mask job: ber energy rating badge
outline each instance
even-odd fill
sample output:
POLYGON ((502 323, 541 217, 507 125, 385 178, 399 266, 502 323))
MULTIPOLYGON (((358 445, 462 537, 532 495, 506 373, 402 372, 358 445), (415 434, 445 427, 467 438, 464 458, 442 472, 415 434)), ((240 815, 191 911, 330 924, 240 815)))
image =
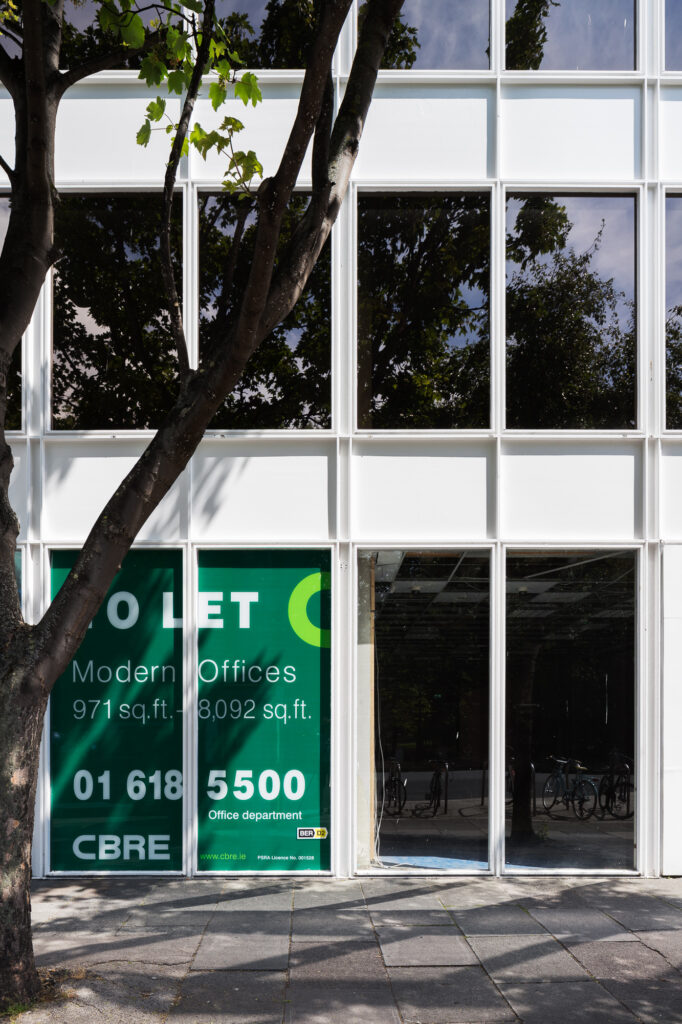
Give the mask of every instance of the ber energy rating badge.
POLYGON ((199 552, 198 636, 198 870, 203 871, 293 871, 328 870, 330 866, 330 553, 326 551, 209 551, 199 552))
MULTIPOLYGON (((133 550, 127 556, 74 659, 57 682, 50 702, 51 816, 51 870, 61 871, 182 871, 183 707, 182 552, 133 550)), ((75 551, 53 551, 51 564, 52 592, 54 597, 76 559, 75 551)))

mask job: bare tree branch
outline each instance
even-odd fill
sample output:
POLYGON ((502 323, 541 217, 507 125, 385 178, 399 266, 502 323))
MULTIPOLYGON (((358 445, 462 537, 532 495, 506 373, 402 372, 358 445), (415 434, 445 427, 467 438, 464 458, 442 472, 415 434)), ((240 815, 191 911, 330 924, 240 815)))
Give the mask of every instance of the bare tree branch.
POLYGON ((0 153, 0 165, 7 175, 11 182, 15 177, 15 172, 5 160, 0 153))
POLYGON ((178 168, 192 115, 202 82, 203 72, 208 62, 212 37, 211 27, 214 19, 215 0, 206 0, 203 15, 203 32, 192 74, 185 98, 165 175, 163 196, 164 204, 164 219, 162 224, 160 245, 161 269, 167 299, 173 337, 177 351, 180 374, 183 379, 190 371, 188 352, 182 317, 182 304, 177 290, 172 259, 170 233, 173 197, 178 168))

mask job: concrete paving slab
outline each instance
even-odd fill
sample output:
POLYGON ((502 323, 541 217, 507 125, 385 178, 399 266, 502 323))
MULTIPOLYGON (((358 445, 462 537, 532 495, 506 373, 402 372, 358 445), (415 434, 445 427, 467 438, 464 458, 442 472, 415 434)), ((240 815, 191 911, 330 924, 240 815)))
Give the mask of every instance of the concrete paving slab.
POLYGON ((475 1024, 479 1022, 491 1023, 514 1019, 514 1015, 509 1006, 480 967, 428 967, 389 968, 389 974, 394 994, 404 1020, 421 1024, 475 1024))
POLYGON ((448 966, 461 965, 478 966, 478 961, 471 948, 454 924, 445 927, 433 926, 423 928, 394 925, 378 926, 376 930, 384 960, 387 966, 448 966))
POLYGON ((261 885, 258 889, 248 888, 242 888, 231 880, 223 892, 219 906, 220 910, 250 912, 263 911, 263 912, 292 910, 293 896, 291 885, 284 886, 270 882, 261 885))
POLYGON ((584 982, 560 982, 548 984, 531 984, 501 985, 502 993, 525 1024, 633 1024, 635 1016, 613 996, 602 988, 597 982, 588 980, 584 982))
POLYGON ((641 941, 644 945, 658 952, 677 970, 682 971, 682 932, 676 931, 642 931, 633 936, 637 940, 641 941))
POLYGON ((361 883, 357 881, 338 881, 325 879, 319 882, 298 883, 293 886, 294 904, 295 910, 312 909, 323 907, 334 910, 366 909, 361 883))
POLYGON ((592 941, 636 941, 636 937, 612 918, 600 910, 586 906, 574 907, 537 905, 529 907, 530 915, 565 944, 592 941))
POLYGON ((516 934, 546 934, 545 929, 524 909, 515 905, 502 906, 478 907, 467 910, 451 909, 454 919, 465 935, 516 934))
POLYGON ((554 938, 534 935, 513 935, 509 936, 479 936, 470 938, 469 942, 485 968, 493 979, 519 982, 542 981, 587 980, 586 972, 554 938))
POLYGON ((442 905, 437 892, 430 886, 416 880, 411 885, 391 880, 391 884, 386 884, 383 879, 375 879, 367 880, 363 879, 362 886, 366 904, 370 911, 383 910, 393 911, 406 910, 441 909, 442 905))
POLYGON ((287 911, 224 911, 221 904, 204 931, 193 965, 195 970, 286 970, 288 965, 291 925, 291 913, 287 911))
MULTIPOLYGON (((665 979, 682 981, 681 977, 660 953, 640 943, 622 942, 591 942, 571 945, 571 952, 582 965, 596 978, 600 980, 610 979, 621 980, 638 979, 642 981, 660 980, 665 979)), ((682 1006, 682 989, 680 1000, 682 1006)))
POLYGON ((96 964, 119 958, 119 950, 127 946, 126 941, 118 939, 116 933, 69 932, 55 930, 34 935, 34 950, 38 967, 51 967, 58 966, 71 967, 75 965, 96 964))
POLYGON ((285 972, 236 971, 227 973, 219 972, 194 972, 183 982, 179 999, 172 1007, 167 1019, 178 1024, 261 1024, 281 1024, 287 979, 285 972))
POLYGON ((323 948, 318 944, 299 944, 292 948, 289 988, 287 992, 285 1024, 387 1024, 399 1024, 400 1020, 384 965, 376 943, 345 942, 331 944, 323 948))
POLYGON ((632 931, 643 930, 682 930, 682 909, 672 905, 668 902, 652 895, 625 894, 618 899, 608 894, 601 896, 597 893, 591 897, 601 910, 616 920, 624 927, 632 931))
POLYGON ((372 941, 374 937, 371 921, 366 909, 336 910, 320 908, 295 910, 293 915, 292 942, 308 942, 314 941, 325 942, 353 939, 372 941))
POLYGON ((643 981, 639 978, 628 981, 608 980, 603 983, 607 990, 630 1009, 637 1019, 648 1024, 682 1024, 682 1001, 680 984, 679 980, 643 981))

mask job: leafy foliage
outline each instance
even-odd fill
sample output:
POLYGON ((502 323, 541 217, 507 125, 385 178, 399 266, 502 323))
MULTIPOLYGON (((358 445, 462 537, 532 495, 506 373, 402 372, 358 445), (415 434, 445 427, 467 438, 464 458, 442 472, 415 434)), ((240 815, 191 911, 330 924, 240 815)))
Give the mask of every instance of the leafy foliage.
POLYGON ((506 69, 511 70, 537 70, 541 68, 547 37, 546 20, 549 16, 551 8, 559 6, 558 0, 517 0, 514 10, 506 23, 506 69))

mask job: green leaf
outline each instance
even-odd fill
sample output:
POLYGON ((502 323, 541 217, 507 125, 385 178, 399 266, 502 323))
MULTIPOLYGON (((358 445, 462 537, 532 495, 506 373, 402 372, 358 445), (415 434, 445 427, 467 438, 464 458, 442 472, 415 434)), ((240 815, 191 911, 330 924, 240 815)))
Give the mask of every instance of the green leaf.
POLYGON ((157 97, 154 101, 150 102, 147 107, 147 114, 149 119, 156 122, 160 121, 165 111, 166 105, 166 101, 160 97, 157 97))
POLYGON ((151 132, 151 125, 149 120, 147 119, 137 133, 136 138, 137 143, 145 147, 147 146, 150 140, 151 132))
POLYGON ((145 41, 145 28, 141 18, 138 14, 132 14, 125 17, 121 24, 121 36, 124 42, 128 45, 135 48, 139 48, 143 46, 145 41))
POLYGON ((229 132, 231 134, 236 134, 244 129, 244 124, 236 118, 230 116, 226 116, 220 126, 220 130, 229 132))
POLYGON ((145 81, 148 86, 156 86, 160 85, 168 73, 166 65, 161 61, 155 53, 150 53, 143 58, 139 74, 139 78, 145 81))
POLYGON ((246 106, 250 101, 254 107, 262 100, 262 96, 256 76, 249 71, 242 76, 241 80, 235 83, 235 97, 241 99, 246 106))
POLYGON ((223 104, 226 98, 226 86, 221 82, 212 82, 209 87, 209 96, 213 109, 216 110, 223 104))
POLYGON ((185 7, 197 14, 203 14, 203 3, 199 0, 184 0, 183 5, 185 7))
POLYGON ((97 12, 97 18, 101 27, 103 32, 109 33, 118 36, 120 32, 120 27, 117 15, 106 5, 102 5, 97 12))
POLYGON ((168 87, 169 91, 181 95, 187 83, 187 75, 183 69, 178 68, 168 73, 168 87))

